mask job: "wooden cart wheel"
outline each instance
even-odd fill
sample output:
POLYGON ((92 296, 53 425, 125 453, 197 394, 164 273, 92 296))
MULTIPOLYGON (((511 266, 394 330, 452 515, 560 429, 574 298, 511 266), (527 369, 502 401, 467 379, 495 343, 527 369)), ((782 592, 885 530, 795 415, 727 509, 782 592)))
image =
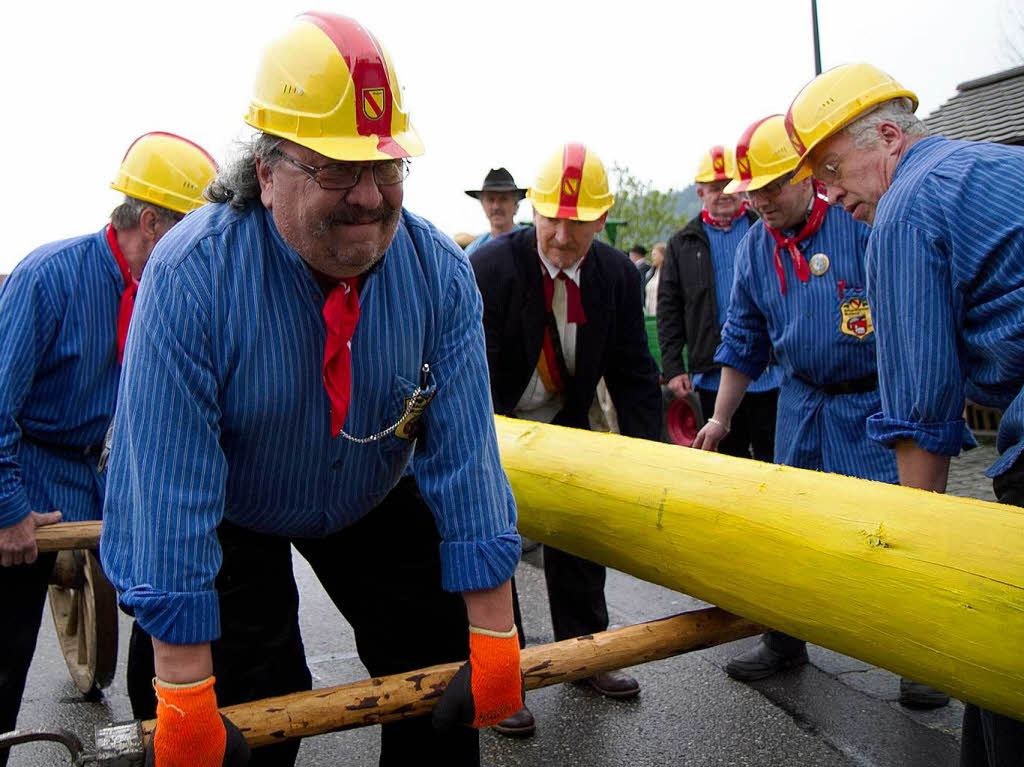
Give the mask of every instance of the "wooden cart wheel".
POLYGON ((116 592, 104 575, 94 552, 83 550, 59 552, 48 591, 51 611, 63 655, 76 687, 87 696, 110 685, 116 670, 118 635, 116 592))

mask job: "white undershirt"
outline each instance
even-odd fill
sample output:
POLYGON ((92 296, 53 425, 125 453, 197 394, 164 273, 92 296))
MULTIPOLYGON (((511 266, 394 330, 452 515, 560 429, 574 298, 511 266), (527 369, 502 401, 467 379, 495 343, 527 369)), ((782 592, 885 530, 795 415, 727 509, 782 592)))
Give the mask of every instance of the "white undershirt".
MULTIPOLYGON (((577 324, 567 322, 567 292, 564 282, 557 277, 560 270, 579 287, 580 283, 580 271, 583 259, 576 262, 573 266, 561 270, 544 256, 538 244, 538 253, 542 266, 553 280, 552 310, 558 331, 566 366, 570 375, 575 374, 577 324)), ((513 412, 513 416, 527 420, 549 423, 562 408, 564 400, 562 393, 552 394, 545 388, 535 367, 531 378, 513 412)))

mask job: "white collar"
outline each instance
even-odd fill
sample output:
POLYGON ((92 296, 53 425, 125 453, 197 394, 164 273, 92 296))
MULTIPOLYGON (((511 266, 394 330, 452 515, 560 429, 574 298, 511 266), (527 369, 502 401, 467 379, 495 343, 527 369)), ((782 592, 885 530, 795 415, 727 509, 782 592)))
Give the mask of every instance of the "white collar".
POLYGON ((580 285, 580 271, 586 256, 583 257, 570 267, 565 269, 561 269, 546 258, 542 252, 538 243, 537 251, 541 262, 551 278, 555 279, 560 271, 562 272, 578 286, 580 285))

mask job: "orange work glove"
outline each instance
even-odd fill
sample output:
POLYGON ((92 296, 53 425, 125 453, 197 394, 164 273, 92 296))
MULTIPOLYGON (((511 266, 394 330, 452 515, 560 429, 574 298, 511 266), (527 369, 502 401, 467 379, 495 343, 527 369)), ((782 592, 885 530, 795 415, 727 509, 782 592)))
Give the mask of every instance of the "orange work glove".
POLYGON ((523 708, 524 685, 520 667, 520 650, 515 626, 508 632, 496 632, 469 626, 470 658, 455 674, 433 711, 432 721, 435 728, 446 729, 455 724, 463 724, 478 728, 492 726, 523 708))
POLYGON ((249 762, 249 747, 238 728, 219 714, 214 688, 215 678, 211 676, 199 682, 182 685, 167 683, 155 678, 154 685, 157 697, 157 723, 150 746, 147 750, 146 767, 241 767, 249 762))

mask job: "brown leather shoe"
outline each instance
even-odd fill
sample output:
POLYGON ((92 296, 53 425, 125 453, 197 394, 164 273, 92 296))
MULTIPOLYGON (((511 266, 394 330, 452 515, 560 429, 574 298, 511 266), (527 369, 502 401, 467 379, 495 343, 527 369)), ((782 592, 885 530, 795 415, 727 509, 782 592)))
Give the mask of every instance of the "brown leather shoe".
POLYGON ((640 686, 636 679, 621 671, 608 671, 580 681, 587 684, 600 694, 607 697, 623 699, 637 696, 640 691, 640 686))
POLYGON ((501 721, 492 727, 493 730, 502 735, 513 737, 528 737, 533 735, 535 731, 535 721, 534 717, 528 708, 525 706, 514 714, 501 721))

